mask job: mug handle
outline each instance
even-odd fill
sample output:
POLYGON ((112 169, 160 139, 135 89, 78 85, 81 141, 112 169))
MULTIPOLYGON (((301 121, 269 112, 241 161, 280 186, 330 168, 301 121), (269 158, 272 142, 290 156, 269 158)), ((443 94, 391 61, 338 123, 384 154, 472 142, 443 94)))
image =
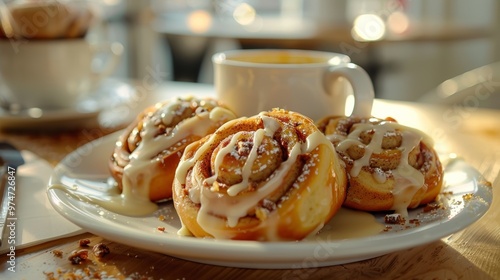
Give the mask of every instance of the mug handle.
POLYGON ((93 71, 93 75, 94 85, 97 85, 103 79, 109 76, 114 73, 121 60, 121 57, 123 53, 123 45, 114 41, 113 43, 104 43, 96 44, 92 45, 94 58, 95 60, 97 54, 102 53, 107 54, 107 57, 103 65, 100 69, 93 71))
POLYGON ((353 63, 349 63, 345 64, 341 64, 329 67, 324 80, 325 84, 324 85, 327 90, 336 78, 342 77, 346 78, 350 83, 353 89, 353 93, 355 101, 353 110, 351 116, 366 118, 372 117, 371 115, 374 97, 374 88, 371 79, 365 70, 361 67, 353 63))

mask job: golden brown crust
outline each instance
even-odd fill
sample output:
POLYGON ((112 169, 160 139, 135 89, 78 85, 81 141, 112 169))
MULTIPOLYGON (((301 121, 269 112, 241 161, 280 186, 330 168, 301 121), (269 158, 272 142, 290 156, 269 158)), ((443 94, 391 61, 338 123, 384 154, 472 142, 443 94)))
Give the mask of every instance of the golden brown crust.
POLYGON ((336 148, 337 152, 345 164, 349 179, 349 183, 346 200, 344 206, 360 210, 371 211, 381 211, 394 210, 405 212, 407 208, 413 208, 433 201, 441 190, 443 175, 442 167, 436 152, 423 133, 416 130, 398 124, 394 119, 362 118, 335 116, 322 118, 317 123, 318 128, 326 135, 336 148), (409 145, 410 141, 415 141, 414 145, 409 145), (422 185, 415 186, 417 180, 422 185), (376 146, 372 141, 379 141, 376 146))
POLYGON ((244 240, 300 240, 318 231, 339 209, 344 199, 347 179, 345 172, 332 146, 311 120, 297 113, 276 109, 252 117, 233 120, 220 127, 214 134, 190 145, 186 149, 177 170, 173 195, 174 205, 183 224, 194 236, 244 240))
POLYGON ((119 137, 109 162, 109 168, 121 191, 123 190, 124 169, 130 165, 132 154, 141 147, 140 153, 145 154, 150 152, 149 164, 143 167, 145 175, 132 179, 134 187, 138 187, 143 184, 147 184, 149 188, 149 200, 156 201, 172 198, 172 185, 177 165, 186 146, 212 132, 226 121, 236 117, 215 100, 208 98, 198 98, 190 96, 186 96, 156 104, 146 109, 139 114, 133 123, 128 126, 119 137), (208 114, 216 108, 223 108, 228 111, 227 118, 208 120, 208 114), (141 146, 146 131, 154 136, 148 138, 147 143, 141 146), (176 140, 173 135, 184 133, 184 137, 176 140), (172 118, 166 121, 165 114, 172 114, 172 118), (189 126, 185 123, 192 122, 189 126), (203 126, 202 129, 195 126, 203 126))

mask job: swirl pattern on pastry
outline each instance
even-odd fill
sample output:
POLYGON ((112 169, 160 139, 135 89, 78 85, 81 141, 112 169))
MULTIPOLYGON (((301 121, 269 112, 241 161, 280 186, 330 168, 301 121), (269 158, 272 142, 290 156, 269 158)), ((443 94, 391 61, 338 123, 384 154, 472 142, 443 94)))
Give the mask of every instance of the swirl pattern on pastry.
POLYGON ((172 184, 176 168, 185 147, 189 144, 213 132, 226 121, 237 118, 232 112, 224 107, 216 100, 209 98, 201 98, 190 96, 176 98, 156 104, 144 110, 133 123, 129 125, 119 137, 109 163, 113 175, 123 196, 132 200, 138 200, 157 201, 171 198, 172 192, 172 184))
POLYGON ((323 226, 339 209, 344 199, 347 180, 345 172, 330 142, 316 127, 310 119, 298 113, 275 109, 249 118, 242 118, 227 122, 211 135, 189 145, 186 149, 177 169, 174 184, 173 197, 174 205, 183 224, 184 234, 189 233, 197 237, 210 237, 221 239, 272 241, 283 240, 300 240, 319 231, 323 226))
POLYGON ((329 116, 317 122, 318 127, 334 145, 338 154, 345 163, 349 181, 346 200, 344 206, 360 210, 371 211, 381 211, 394 210, 403 216, 407 216, 407 209, 416 207, 433 201, 441 190, 443 174, 442 166, 434 149, 432 139, 420 131, 400 124, 393 119, 363 118, 329 116))

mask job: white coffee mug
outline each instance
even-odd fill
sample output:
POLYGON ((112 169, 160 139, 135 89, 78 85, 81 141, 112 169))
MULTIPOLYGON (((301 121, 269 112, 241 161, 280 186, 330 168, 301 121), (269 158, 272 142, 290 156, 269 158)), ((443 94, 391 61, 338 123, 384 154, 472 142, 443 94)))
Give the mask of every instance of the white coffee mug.
POLYGON ((55 109, 72 107, 80 100, 96 90, 102 80, 114 72, 119 63, 122 52, 121 45, 107 43, 93 44, 84 39, 62 39, 58 40, 32 40, 26 41, 0 40, 0 77, 6 88, 0 93, 9 103, 21 108, 32 108, 55 109), (104 62, 102 67, 95 67, 96 61, 102 59, 104 62))
POLYGON ((374 96, 374 91, 371 79, 364 69, 357 65, 350 62, 350 58, 346 55, 335 53, 309 50, 263 49, 255 50, 235 50, 218 53, 212 57, 214 68, 214 81, 217 97, 236 113, 241 116, 250 116, 275 108, 280 108, 301 113, 315 120, 331 115, 346 115, 346 102, 349 95, 354 95, 354 105, 351 116, 370 117, 374 96))

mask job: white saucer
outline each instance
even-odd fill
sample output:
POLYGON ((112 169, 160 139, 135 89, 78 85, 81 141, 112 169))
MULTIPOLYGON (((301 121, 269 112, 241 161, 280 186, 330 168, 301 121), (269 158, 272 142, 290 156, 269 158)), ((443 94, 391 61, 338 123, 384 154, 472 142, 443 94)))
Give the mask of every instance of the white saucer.
POLYGON ((99 115, 107 110, 111 110, 131 100, 135 94, 135 90, 130 84, 114 79, 105 79, 95 92, 90 94, 76 106, 71 108, 43 110, 39 108, 33 108, 16 112, 10 112, 4 109, 0 108, 0 129, 37 129, 60 128, 82 126, 89 124, 100 124, 99 115))

